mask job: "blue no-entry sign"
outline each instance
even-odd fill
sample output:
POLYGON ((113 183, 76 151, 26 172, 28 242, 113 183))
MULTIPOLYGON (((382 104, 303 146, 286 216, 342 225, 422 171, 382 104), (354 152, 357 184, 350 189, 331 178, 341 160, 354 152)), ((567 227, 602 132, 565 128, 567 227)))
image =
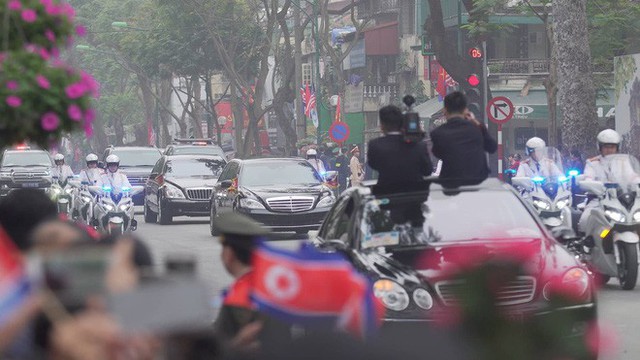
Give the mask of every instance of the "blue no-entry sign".
POLYGON ((329 135, 332 140, 338 143, 344 142, 349 138, 350 132, 349 126, 344 122, 334 122, 330 127, 329 131, 329 135))

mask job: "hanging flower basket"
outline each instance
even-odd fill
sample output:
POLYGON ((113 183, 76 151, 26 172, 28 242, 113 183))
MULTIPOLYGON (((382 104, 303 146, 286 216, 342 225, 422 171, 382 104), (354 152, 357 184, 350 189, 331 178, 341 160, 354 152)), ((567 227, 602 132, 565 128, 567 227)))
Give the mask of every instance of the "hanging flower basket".
POLYGON ((58 59, 58 48, 71 44, 74 32, 83 35, 84 29, 73 25, 75 13, 71 5, 55 0, 0 0, 0 18, 3 24, 0 30, 0 91, 0 147, 10 146, 19 142, 30 141, 46 149, 66 134, 76 130, 84 130, 87 136, 91 136, 95 113, 91 106, 91 99, 98 96, 98 85, 90 75, 66 65, 58 59))

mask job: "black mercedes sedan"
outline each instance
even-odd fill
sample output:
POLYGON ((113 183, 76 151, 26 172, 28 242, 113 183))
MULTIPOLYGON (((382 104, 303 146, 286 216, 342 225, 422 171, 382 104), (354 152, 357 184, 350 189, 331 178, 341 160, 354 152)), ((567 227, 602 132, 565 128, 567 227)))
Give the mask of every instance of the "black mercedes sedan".
POLYGON ((460 294, 468 294, 467 283, 451 276, 451 269, 470 267, 476 259, 495 259, 501 255, 521 259, 523 270, 495 289, 496 304, 505 316, 516 319, 565 313, 563 319, 572 319, 569 336, 581 336, 597 318, 594 280, 586 267, 560 243, 560 239, 567 240, 568 233, 551 235, 532 209, 509 186, 490 178, 478 186, 462 187, 453 191, 431 183, 430 193, 419 193, 375 196, 367 186, 352 188, 343 193, 329 212, 319 231, 310 232, 310 238, 320 250, 342 252, 358 270, 374 281, 374 293, 386 306, 385 326, 395 327, 434 321, 448 312, 456 312, 465 298, 460 294), (574 296, 570 306, 551 307, 556 292, 560 288, 568 288, 574 296))
POLYGON ((220 156, 202 155, 176 155, 170 156, 164 155, 155 165, 145 186, 144 215, 145 222, 154 223, 159 220, 160 224, 168 224, 172 222, 174 216, 207 216, 209 212, 209 201, 214 185, 227 162, 220 156))
POLYGON ((317 230, 335 200, 333 193, 325 184, 323 178, 306 160, 299 158, 257 158, 244 160, 234 159, 227 164, 216 184, 210 202, 210 228, 212 236, 218 236, 218 231, 213 225, 213 218, 224 212, 235 211, 248 216, 277 232, 286 232, 293 231, 300 234, 306 233, 311 230, 317 230))

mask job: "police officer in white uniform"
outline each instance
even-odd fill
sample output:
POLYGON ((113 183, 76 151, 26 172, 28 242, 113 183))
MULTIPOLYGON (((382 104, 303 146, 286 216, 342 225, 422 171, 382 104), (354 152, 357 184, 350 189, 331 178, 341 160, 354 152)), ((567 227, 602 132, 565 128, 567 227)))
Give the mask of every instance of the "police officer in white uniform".
POLYGON ((123 187, 132 188, 126 175, 119 170, 119 166, 120 160, 117 155, 111 154, 106 159, 106 164, 107 170, 105 174, 102 173, 100 186, 110 186, 112 190, 113 194, 117 194, 121 193, 123 187))
POLYGON ((52 170, 52 176, 57 177, 59 182, 63 182, 69 179, 74 177, 74 173, 69 166, 65 164, 65 158, 63 154, 59 153, 54 156, 55 167, 52 170))
POLYGON ((307 162, 313 166, 320 175, 324 177, 326 173, 326 170, 323 161, 317 158, 317 151, 314 149, 309 149, 306 153, 307 158, 307 162))
POLYGON ((90 185, 94 185, 98 184, 101 180, 100 179, 104 172, 98 167, 98 156, 92 153, 87 155, 85 159, 87 167, 80 172, 80 177, 82 182, 90 185))
POLYGON ((539 153, 547 146, 544 140, 537 137, 533 137, 526 142, 526 151, 529 158, 521 162, 517 171, 516 177, 524 177, 533 178, 538 176, 547 177, 558 177, 563 175, 561 170, 557 166, 551 159, 540 158, 543 154, 539 153))

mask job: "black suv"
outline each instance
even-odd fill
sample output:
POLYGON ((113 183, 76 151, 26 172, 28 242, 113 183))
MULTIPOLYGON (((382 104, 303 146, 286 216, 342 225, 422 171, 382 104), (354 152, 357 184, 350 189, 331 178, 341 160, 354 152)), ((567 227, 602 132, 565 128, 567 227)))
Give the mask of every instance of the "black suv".
MULTIPOLYGON (((132 186, 144 186, 154 166, 163 154, 155 147, 133 146, 123 146, 121 147, 110 147, 104 150, 103 161, 110 155, 115 154, 120 158, 120 168, 123 173, 127 175, 129 181, 132 186)), ((144 193, 139 193, 133 197, 135 206, 144 204, 144 193)))
POLYGON ((214 141, 210 139, 174 139, 174 143, 167 146, 164 152, 164 155, 205 155, 220 156, 227 159, 224 151, 220 146, 216 145, 214 141))
POLYGON ((15 149, 8 149, 4 151, 0 163, 0 197, 6 196, 12 190, 20 188, 34 188, 46 191, 51 185, 51 171, 53 164, 50 156, 48 152, 43 150, 33 150, 24 147, 15 149))

